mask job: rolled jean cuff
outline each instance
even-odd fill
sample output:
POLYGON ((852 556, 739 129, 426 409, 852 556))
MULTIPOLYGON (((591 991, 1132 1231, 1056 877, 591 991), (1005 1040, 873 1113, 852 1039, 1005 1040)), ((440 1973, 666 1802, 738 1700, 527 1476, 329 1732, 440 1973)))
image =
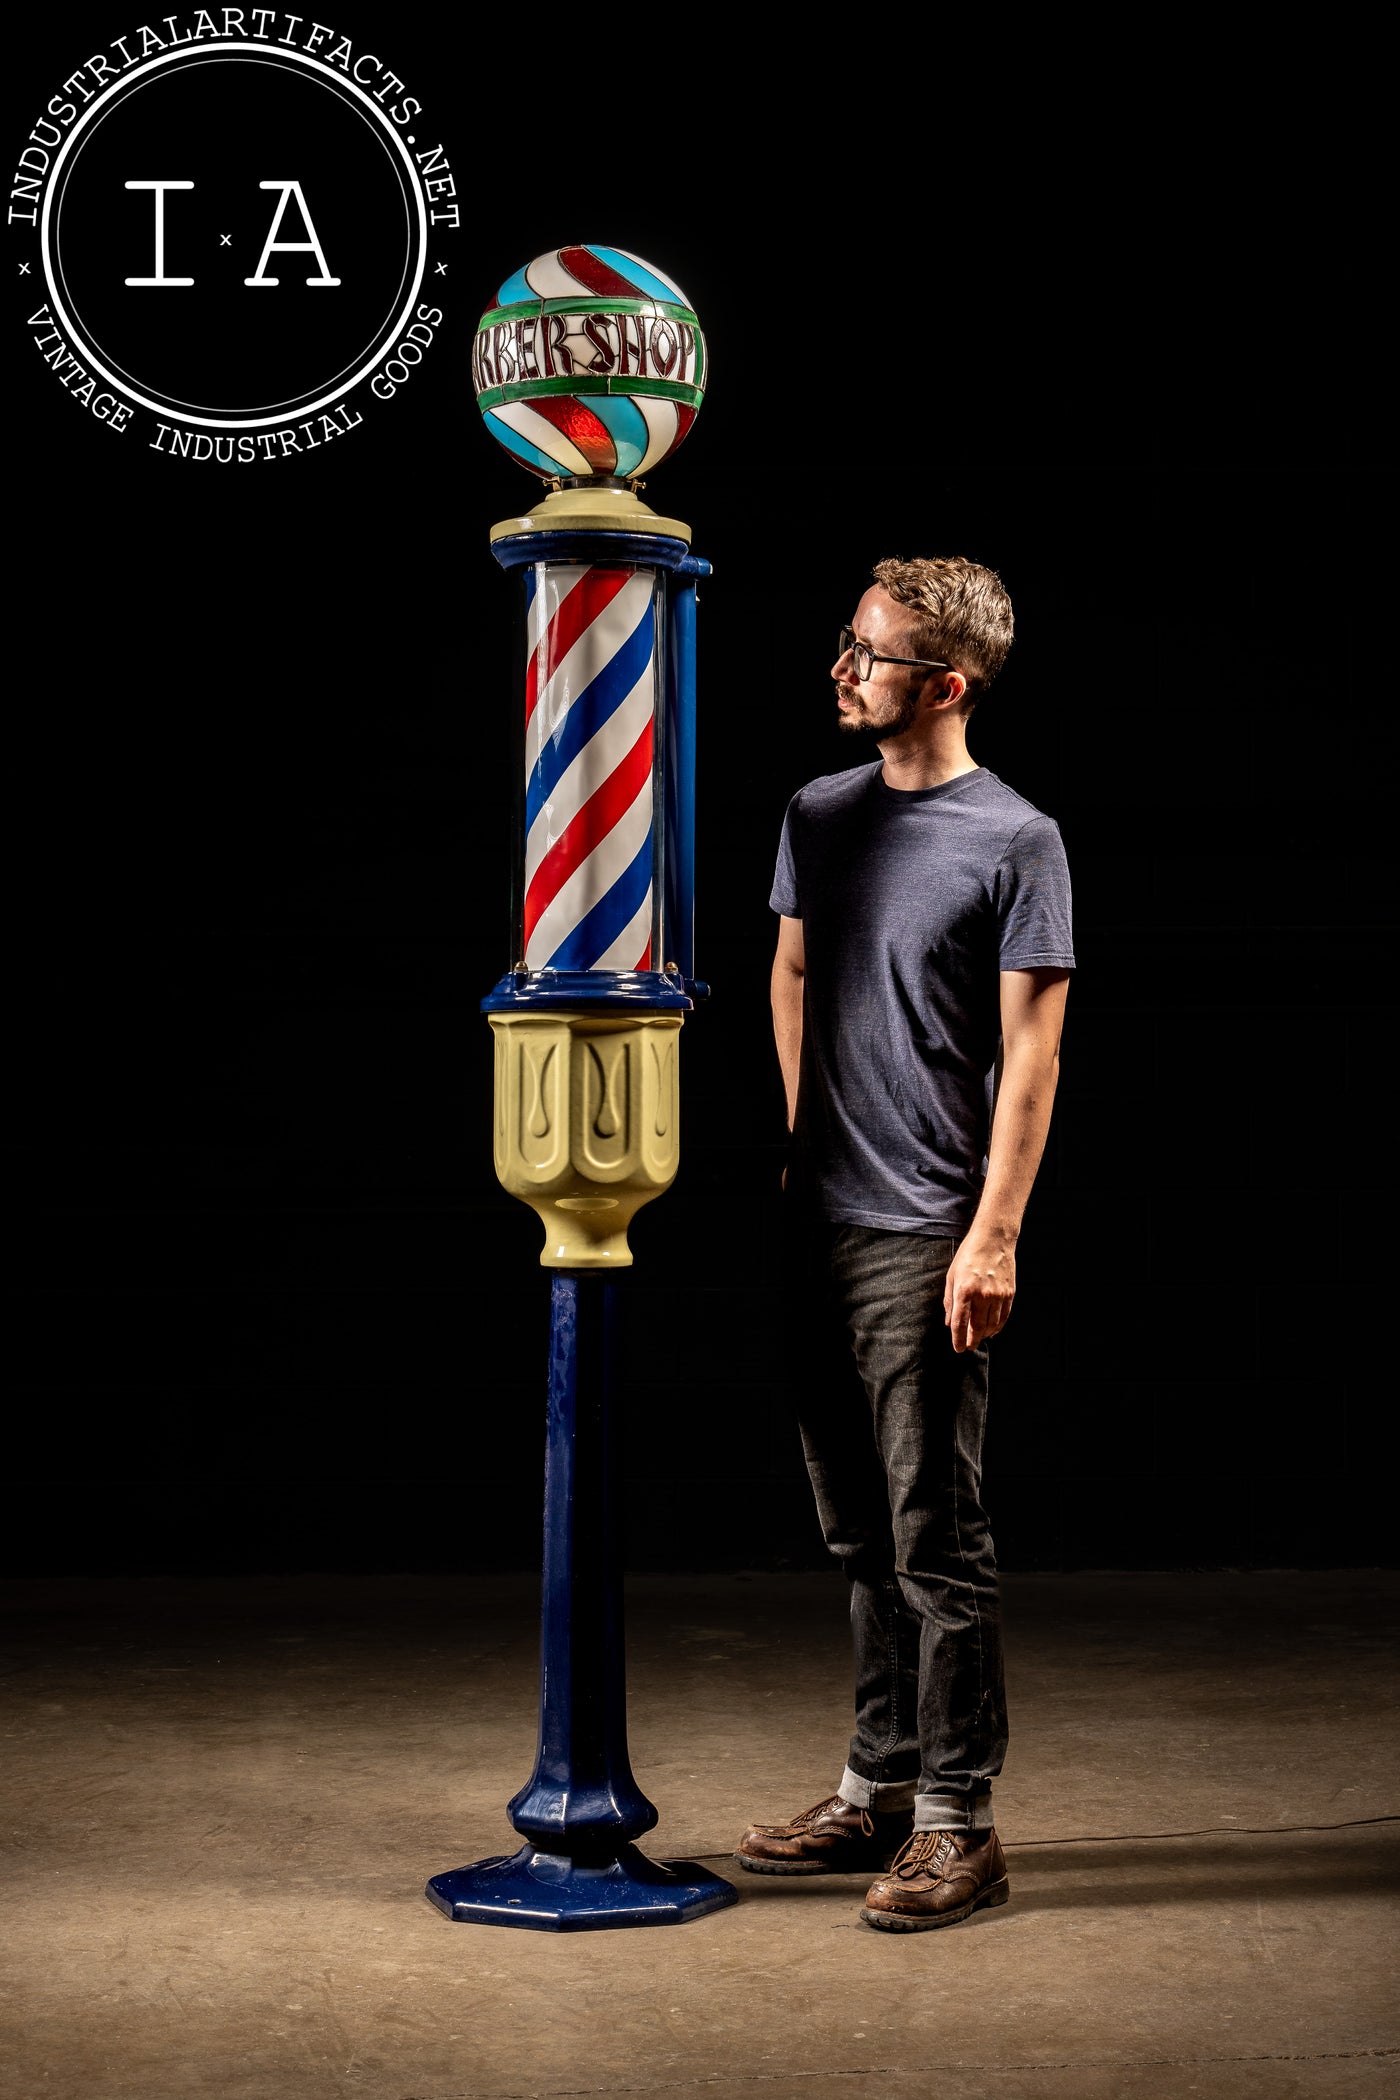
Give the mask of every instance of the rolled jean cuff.
POLYGON ((914 1827, 916 1831, 937 1830, 961 1831, 990 1829, 995 1824, 990 1790, 974 1795, 920 1791, 914 1799, 914 1827))
POLYGON ((894 1782, 873 1782, 853 1772, 848 1765, 843 1771, 839 1787, 840 1797, 851 1806, 883 1813, 907 1811, 915 1805, 917 1781, 913 1780, 894 1782))

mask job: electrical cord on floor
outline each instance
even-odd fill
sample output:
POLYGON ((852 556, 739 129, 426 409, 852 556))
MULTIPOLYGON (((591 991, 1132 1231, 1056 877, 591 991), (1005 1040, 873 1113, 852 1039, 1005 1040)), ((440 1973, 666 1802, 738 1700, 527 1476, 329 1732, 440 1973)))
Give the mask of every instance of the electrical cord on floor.
MULTIPOLYGON (((1277 1826, 1246 1826, 1225 1824, 1199 1829, 1169 1832, 1096 1834, 1003 1841, 1004 1852, 1040 1847, 1123 1842, 1153 1842, 1197 1836, 1290 1834, 1334 1831, 1400 1821, 1400 1814, 1388 1813, 1333 1823, 1277 1826)), ((693 1854, 697 1861, 729 1858, 733 1853, 693 1854)))
POLYGON ((1382 1814, 1333 1823, 1279 1826, 1244 1826, 1233 1823, 1183 1831, 1147 1833, 1118 1833, 1102 1835, 1084 1835, 1003 1841, 1003 1849, 1007 1851, 1042 1846, 1096 1843, 1160 1841, 1202 1835, 1212 1836, 1238 1834, 1261 1835, 1325 1832, 1400 1821, 1400 1814, 1382 1814))

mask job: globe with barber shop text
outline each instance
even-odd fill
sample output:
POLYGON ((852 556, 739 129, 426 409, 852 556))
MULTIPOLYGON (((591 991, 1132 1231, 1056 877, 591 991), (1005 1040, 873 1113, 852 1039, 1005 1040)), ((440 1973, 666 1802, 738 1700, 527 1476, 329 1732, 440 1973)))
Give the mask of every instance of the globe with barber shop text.
POLYGON ((679 285, 656 266, 621 248, 576 244, 547 252, 507 278, 478 324, 473 349, 473 383, 488 431, 515 460, 546 481, 636 480, 666 459, 684 441, 702 401, 708 372, 705 341, 697 316, 679 285))

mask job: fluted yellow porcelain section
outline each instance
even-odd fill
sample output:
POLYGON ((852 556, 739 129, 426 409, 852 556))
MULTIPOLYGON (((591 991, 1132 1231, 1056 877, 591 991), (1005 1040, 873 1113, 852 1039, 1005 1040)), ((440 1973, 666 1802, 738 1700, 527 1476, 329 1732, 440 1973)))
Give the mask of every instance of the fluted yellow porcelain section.
POLYGON ((613 1269, 632 1264, 626 1231, 637 1211, 671 1186, 679 1160, 678 1012, 613 1017, 572 1011, 490 1014, 495 1040, 495 1169, 502 1186, 536 1211, 546 1228, 542 1265, 570 1269, 613 1269))

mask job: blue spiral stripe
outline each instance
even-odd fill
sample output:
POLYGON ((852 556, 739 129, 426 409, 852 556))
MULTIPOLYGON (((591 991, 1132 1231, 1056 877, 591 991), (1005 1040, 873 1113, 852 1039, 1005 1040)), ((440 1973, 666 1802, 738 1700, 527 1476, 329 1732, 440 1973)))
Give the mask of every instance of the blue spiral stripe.
POLYGON ((651 881, 652 840, 649 832, 631 864, 559 945, 545 966, 563 970, 586 970, 594 967, 640 910, 651 881))
POLYGON ((648 599, 634 631, 573 701, 558 728, 546 740, 527 782, 525 827, 527 833, 567 767, 610 718, 639 681, 651 657, 654 648, 653 603, 648 599))

